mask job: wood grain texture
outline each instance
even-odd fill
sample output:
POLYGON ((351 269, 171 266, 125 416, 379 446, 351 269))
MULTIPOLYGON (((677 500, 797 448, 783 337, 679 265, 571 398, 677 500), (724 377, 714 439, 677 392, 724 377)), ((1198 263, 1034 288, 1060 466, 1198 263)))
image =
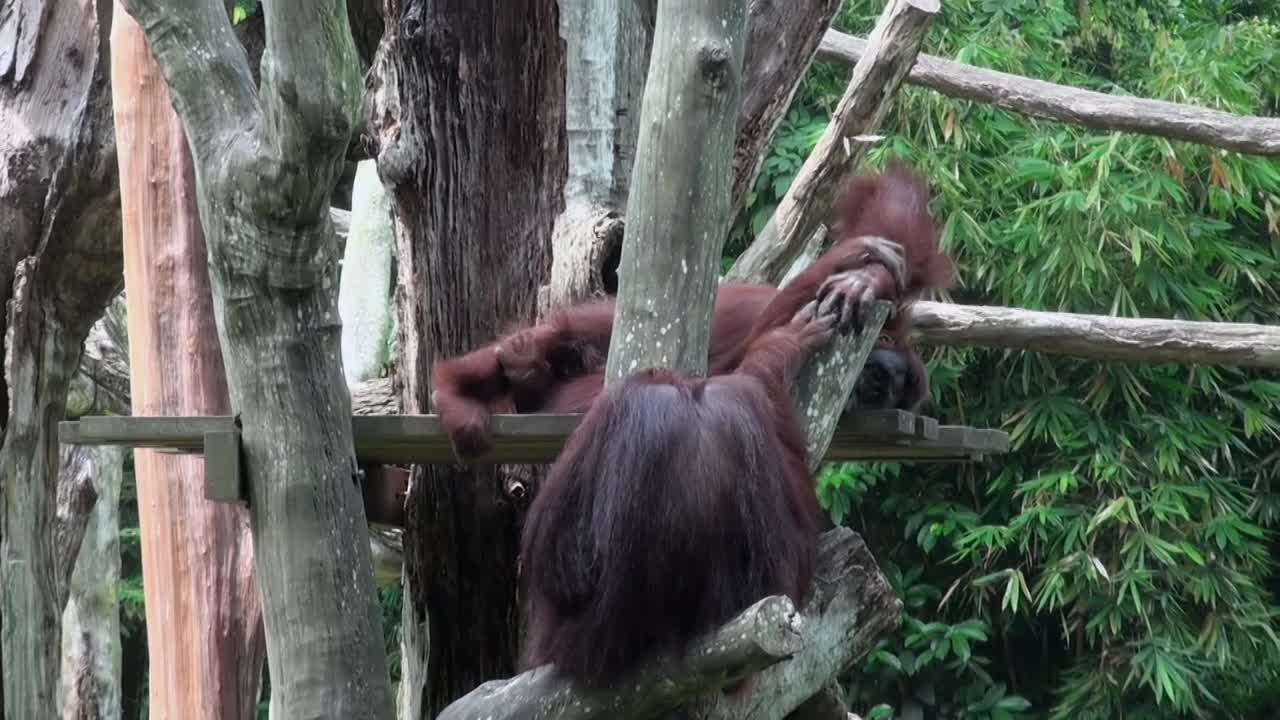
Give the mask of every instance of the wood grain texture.
POLYGON ((394 718, 379 611, 350 430, 350 396, 343 381, 337 316, 338 252, 329 206, 361 106, 361 80, 345 4, 339 0, 280 0, 262 4, 266 45, 260 83, 255 83, 220 0, 121 0, 144 31, 191 147, 200 219, 208 249, 209 279, 231 406, 240 419, 245 481, 249 487, 254 553, 269 651, 273 714, 284 717, 394 718))
POLYGON ((60 487, 57 424, 64 416, 69 389, 79 366, 83 340, 120 285, 119 200, 107 59, 110 4, 92 0, 10 0, 0 4, 0 198, 0 342, 4 343, 0 408, 0 628, 0 715, 11 720, 60 716, 61 617, 67 596, 67 581, 92 505, 91 486, 60 487))
MULTIPOLYGON (((894 457, 901 459, 963 457, 1008 451, 1008 434, 998 430, 939 425, 937 420, 897 410, 859 410, 846 413, 836 424, 824 459, 831 461, 894 457)), ((60 441, 67 444, 120 445, 194 453, 202 452, 207 434, 235 430, 232 416, 142 417, 90 416, 60 423, 60 441)), ((403 415, 381 416, 358 415, 351 418, 356 452, 361 464, 452 464, 456 462, 444 428, 437 415, 403 415)), ((576 414, 501 414, 493 416, 493 428, 497 444, 492 453, 471 463, 477 467, 503 463, 552 463, 583 416, 576 414)))
MULTIPOLYGON (((114 103, 120 155, 123 217, 128 397, 133 412, 142 415, 227 415, 232 409, 214 318, 205 241, 195 200, 194 169, 182 124, 174 111, 163 78, 137 22, 119 5, 112 31, 114 103)), ((203 719, 252 720, 266 652, 248 511, 234 505, 208 502, 205 497, 205 465, 200 459, 139 449, 135 456, 145 607, 149 626, 169 628, 170 633, 148 633, 147 642, 150 661, 149 705, 158 716, 203 719)))
MULTIPOLYGON (((512 324, 534 321, 538 289, 550 280, 551 230, 563 204, 567 163, 565 129, 565 60, 558 6, 553 0, 531 0, 514 13, 509 2, 389 0, 384 4, 387 32, 373 70, 371 126, 379 142, 378 167, 390 193, 396 233, 398 341, 397 390, 405 413, 428 412, 432 361, 437 357, 461 354, 489 341, 512 324)), ((516 582, 520 504, 507 494, 508 484, 526 482, 528 469, 497 466, 465 467, 444 463, 414 468, 407 504, 400 718, 432 720, 445 705, 485 681, 512 672, 520 643, 516 582)))
POLYGON ((735 218, 744 207, 777 129, 780 125, 805 74, 809 68, 840 4, 840 0, 751 0, 748 13, 748 31, 743 62, 743 83, 733 160, 733 180, 731 188, 730 216, 735 218))
POLYGON ((915 333, 923 344, 962 346, 998 347, 1111 362, 1208 364, 1275 369, 1280 368, 1280 326, 1242 323, 1226 323, 1106 316, 1038 311, 992 306, 971 306, 922 301, 914 304, 912 312, 915 333))
MULTIPOLYGON (((1030 116, 1071 123, 1098 130, 1131 132, 1191 142, 1258 155, 1280 155, 1280 118, 1244 116, 1186 104, 1090 91, 950 61, 921 53, 907 76, 907 82, 928 87, 946 96, 985 103, 1030 116)), ((833 30, 824 35, 818 55, 819 60, 854 65, 867 53, 867 41, 833 30)))
POLYGON ((469 720, 476 717, 491 720, 579 720, 598 719, 638 720, 667 717, 694 696, 734 681, 779 662, 801 649, 799 614, 788 597, 772 596, 759 600, 718 629, 695 641, 685 657, 656 657, 641 664, 617 684, 618 689, 596 690, 584 689, 555 672, 552 666, 543 666, 508 680, 489 681, 449 706, 441 714, 438 720, 469 720))
POLYGON ((705 375, 707 368, 710 318, 719 275, 718 262, 729 223, 730 163, 742 85, 742 67, 746 30, 747 0, 711 0, 701 3, 659 0, 651 59, 645 87, 636 157, 627 204, 627 228, 622 250, 613 328, 606 364, 606 384, 644 368, 674 368, 693 375, 705 375))
POLYGON ((634 720, 667 717, 682 704, 701 717, 729 720, 771 720, 783 717, 825 687, 820 678, 830 678, 867 653, 895 623, 902 607, 862 540, 850 530, 841 528, 826 533, 821 539, 811 600, 797 613, 789 600, 774 596, 760 600, 724 626, 706 634, 685 657, 659 657, 646 662, 608 692, 594 692, 575 687, 556 674, 552 665, 536 668, 514 677, 485 683, 447 708, 440 719, 487 718, 498 720, 588 720, 612 718, 634 720), (752 692, 729 697, 713 693, 752 670, 762 671, 752 682, 752 692), (693 699, 711 693, 713 698, 693 699))

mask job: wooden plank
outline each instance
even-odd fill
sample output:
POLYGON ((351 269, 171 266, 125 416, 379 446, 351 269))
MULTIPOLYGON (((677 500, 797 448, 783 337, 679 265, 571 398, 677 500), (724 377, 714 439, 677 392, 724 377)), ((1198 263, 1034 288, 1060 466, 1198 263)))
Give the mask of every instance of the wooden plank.
MULTIPOLYGON (((1008 434, 1001 431, 957 426, 940 426, 935 419, 896 410, 848 412, 838 424, 825 460, 844 461, 865 459, 934 460, 969 460, 984 454, 1008 452, 1008 434)), ((109 417, 88 417, 60 423, 59 436, 62 443, 119 445, 195 453, 204 452, 206 434, 235 431, 235 422, 231 416, 199 417, 109 417)), ((357 456, 362 464, 456 463, 438 415, 362 415, 351 418, 357 456)), ((494 415, 496 445, 491 454, 476 463, 550 463, 556 458, 566 438, 579 423, 582 415, 563 414, 529 415, 494 415)))
POLYGON ((206 459, 205 468, 205 498, 215 502, 244 503, 247 498, 247 489, 242 481, 240 445, 240 433, 238 429, 209 431, 204 434, 203 453, 206 459))

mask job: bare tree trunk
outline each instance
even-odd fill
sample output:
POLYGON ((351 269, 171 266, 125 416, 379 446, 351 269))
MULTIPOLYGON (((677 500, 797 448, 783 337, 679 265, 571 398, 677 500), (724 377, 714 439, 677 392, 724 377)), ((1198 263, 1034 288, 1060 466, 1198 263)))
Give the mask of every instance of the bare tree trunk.
POLYGON ((125 449, 121 447, 64 446, 61 452, 63 485, 76 485, 80 476, 91 482, 98 498, 87 527, 70 581, 70 595, 62 616, 62 642, 63 720, 119 720, 122 715, 121 679, 122 655, 117 587, 120 579, 119 518, 118 510, 125 449))
MULTIPOLYGON (((186 137, 140 27, 120 6, 112 36, 112 69, 123 197, 124 243, 131 401, 137 415, 227 415, 231 410, 212 307, 205 244, 195 202, 194 174, 186 137)), ((261 606, 253 570, 249 515, 244 509, 204 499, 204 459, 139 449, 135 458, 147 626, 165 631, 148 633, 150 709, 161 718, 253 719, 265 652, 261 606)))
POLYGON ((639 111, 649 59, 656 0, 564 0, 561 4, 561 34, 566 40, 566 131, 569 167, 564 193, 565 209, 556 222, 553 243, 554 256, 547 296, 540 303, 542 309, 576 302, 595 295, 617 291, 616 267, 622 245, 623 219, 637 139, 639 111))
POLYGON ((4 333, 4 380, 0 387, 3 440, 0 444, 0 678, 3 715, 11 720, 57 716, 61 711, 60 683, 61 619, 70 574, 94 497, 92 485, 58 487, 57 423, 64 417, 68 389, 78 369, 84 337, 120 284, 119 209, 106 58, 110 5, 91 1, 49 2, 7 0, 0 4, 0 201, 0 303, 8 312, 0 326, 4 333))
POLYGON ((701 5, 684 5, 674 0, 659 0, 653 54, 646 85, 637 155, 629 199, 630 231, 621 256, 619 288, 606 371, 607 382, 613 382, 642 368, 674 368, 696 375, 706 374, 711 310, 717 287, 718 261, 730 219, 730 164, 741 86, 748 0, 719 0, 701 5))
MULTIPOLYGON (((373 122, 380 142, 379 169, 389 188, 396 225, 399 370, 403 412, 427 411, 432 357, 461 353, 491 339, 513 321, 533 321, 538 288, 549 279, 551 231, 561 206, 566 166, 564 119, 564 56, 556 2, 533 0, 514 13, 508 2, 386 0, 387 35, 375 71, 373 122)), ((516 589, 519 508, 504 488, 514 476, 509 468, 434 465, 416 468, 409 493, 405 553, 401 718, 434 718, 445 705, 489 678, 510 675, 514 668, 520 641, 516 589)))
POLYGON ((144 31, 190 142, 200 217, 209 250, 209 276, 232 409, 239 415, 243 480, 248 487, 254 554, 264 612, 273 703, 285 718, 329 717, 390 719, 393 713, 365 519, 355 473, 350 398, 343 379, 337 306, 338 255, 329 203, 360 108, 360 79, 345 4, 336 0, 278 0, 263 4, 266 38, 260 89, 256 87, 221 0, 124 0, 144 31))

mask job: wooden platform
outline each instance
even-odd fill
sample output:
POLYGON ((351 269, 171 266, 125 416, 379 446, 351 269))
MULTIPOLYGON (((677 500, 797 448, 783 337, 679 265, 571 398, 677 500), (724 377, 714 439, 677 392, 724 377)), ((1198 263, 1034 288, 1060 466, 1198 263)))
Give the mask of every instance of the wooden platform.
MULTIPOLYGON (((1007 432, 961 426, 940 426, 936 420, 901 411, 852 411, 841 420, 826 457, 826 461, 887 460, 938 462, 961 462, 975 460, 987 454, 1008 452, 1009 441, 1007 432)), ((60 423, 59 439, 64 444, 114 445, 203 454, 207 435, 218 437, 236 433, 236 424, 231 416, 191 417, 90 416, 60 423)), ((437 415, 358 415, 351 418, 358 461, 367 464, 457 463, 437 415)), ((497 444, 493 453, 477 463, 552 463, 581 415, 498 415, 493 418, 497 444)))

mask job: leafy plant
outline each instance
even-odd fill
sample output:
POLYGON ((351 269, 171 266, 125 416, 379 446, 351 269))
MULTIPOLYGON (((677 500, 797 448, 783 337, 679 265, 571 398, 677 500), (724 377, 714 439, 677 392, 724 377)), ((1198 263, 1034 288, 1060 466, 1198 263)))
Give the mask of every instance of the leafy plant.
MULTIPOLYGON (((1083 718, 1272 717, 1279 699, 1278 585, 1270 569, 1276 550, 1279 378, 1273 373, 1230 367, 1111 363, 1005 350, 926 348, 933 388, 931 414, 946 422, 1007 429, 1014 451, 973 465, 839 464, 824 468, 818 491, 832 518, 863 533, 905 604, 903 624, 847 680, 851 705, 869 717, 1000 717, 1083 718)), ((1134 134, 1096 132, 908 87, 901 92, 867 164, 900 157, 928 174, 960 280, 953 301, 1084 313, 1270 323, 1280 321, 1280 165, 1269 159, 1134 134)), ((1155 4, 1126 0, 954 0, 934 23, 925 46, 929 54, 1091 90, 1158 98, 1254 115, 1280 114, 1280 4, 1197 0, 1155 4)), ((768 219, 843 89, 848 73, 820 63, 801 88, 737 227, 739 247, 768 219)), ((836 19, 840 29, 865 36, 883 3, 851 0, 836 19)))

